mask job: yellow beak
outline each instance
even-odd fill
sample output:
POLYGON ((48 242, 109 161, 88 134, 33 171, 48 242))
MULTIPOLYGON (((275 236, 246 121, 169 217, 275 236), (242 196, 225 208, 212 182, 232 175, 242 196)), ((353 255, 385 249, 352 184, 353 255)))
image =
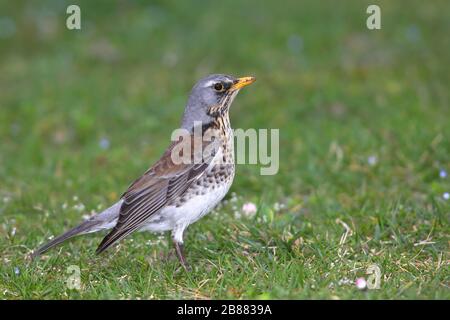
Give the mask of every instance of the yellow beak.
POLYGON ((231 86, 233 87, 230 88, 232 91, 240 89, 251 84, 256 81, 256 79, 255 77, 247 76, 249 77, 244 77, 238 78, 236 82, 231 86))

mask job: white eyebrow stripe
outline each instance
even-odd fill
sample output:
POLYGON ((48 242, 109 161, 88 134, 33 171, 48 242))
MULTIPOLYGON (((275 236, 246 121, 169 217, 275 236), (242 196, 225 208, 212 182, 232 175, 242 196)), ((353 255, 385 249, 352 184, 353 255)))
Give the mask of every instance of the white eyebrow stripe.
POLYGON ((232 81, 228 80, 211 80, 207 82, 206 82, 203 87, 209 87, 218 82, 222 82, 223 84, 223 82, 232 84, 232 81))
POLYGON ((216 80, 211 80, 207 82, 206 82, 204 86, 206 89, 206 87, 210 87, 211 86, 217 82, 216 80))

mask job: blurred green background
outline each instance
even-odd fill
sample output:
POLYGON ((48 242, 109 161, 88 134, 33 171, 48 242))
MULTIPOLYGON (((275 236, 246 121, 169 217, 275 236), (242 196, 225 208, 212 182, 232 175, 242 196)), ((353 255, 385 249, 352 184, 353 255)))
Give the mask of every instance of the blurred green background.
POLYGON ((450 110, 449 106, 450 2, 442 1, 67 1, 0 1, 0 251, 3 258, 0 277, 0 297, 7 298, 118 298, 203 298, 449 298, 448 283, 449 180, 450 162, 450 110), (190 228, 187 241, 189 260, 199 268, 188 279, 176 272, 176 261, 149 266, 145 257, 151 250, 169 252, 167 241, 151 246, 143 245, 149 235, 137 235, 111 259, 92 255, 99 236, 71 242, 69 246, 50 252, 45 264, 27 262, 23 257, 52 234, 58 234, 81 219, 80 215, 112 204, 132 181, 157 159, 168 145, 171 131, 178 126, 190 88, 200 78, 211 73, 224 73, 239 76, 254 75, 259 80, 251 87, 242 91, 231 109, 231 121, 234 128, 280 128, 280 168, 277 176, 259 176, 259 166, 239 165, 232 191, 237 195, 215 213, 190 228), (84 292, 68 291, 64 286, 64 268, 74 263, 95 274, 100 285, 87 281, 84 292), (360 293, 351 283, 371 263, 378 263, 383 269, 383 289, 360 293), (66 29, 67 5, 78 4, 81 8, 81 30, 66 29), (367 5, 380 5, 382 30, 366 29, 367 5), (235 219, 236 212, 248 200, 258 204, 257 220, 235 219), (345 221, 353 231, 347 243, 339 244, 345 230, 339 221, 345 221), (130 276, 126 284, 116 281, 123 274, 130 276), (136 262, 134 270, 125 269, 130 260, 136 262), (216 241, 205 241, 204 234, 211 235, 216 241), (160 281, 147 284, 156 276, 160 281))

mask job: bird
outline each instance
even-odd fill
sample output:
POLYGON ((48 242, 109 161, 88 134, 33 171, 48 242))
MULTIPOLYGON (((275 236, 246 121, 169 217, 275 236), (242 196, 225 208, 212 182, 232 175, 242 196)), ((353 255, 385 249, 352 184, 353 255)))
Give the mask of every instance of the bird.
POLYGON ((233 131, 230 124, 229 113, 230 107, 239 91, 255 81, 255 77, 250 76, 238 78, 223 74, 212 74, 201 79, 193 87, 185 107, 181 123, 178 129, 180 135, 172 141, 159 160, 130 185, 116 203, 48 242, 32 252, 31 257, 33 259, 65 241, 78 235, 87 234, 105 230, 110 230, 98 246, 96 253, 102 253, 114 244, 136 231, 164 232, 170 230, 177 257, 185 271, 192 270, 185 257, 183 234, 187 227, 207 214, 225 197, 233 182, 235 173, 233 131))

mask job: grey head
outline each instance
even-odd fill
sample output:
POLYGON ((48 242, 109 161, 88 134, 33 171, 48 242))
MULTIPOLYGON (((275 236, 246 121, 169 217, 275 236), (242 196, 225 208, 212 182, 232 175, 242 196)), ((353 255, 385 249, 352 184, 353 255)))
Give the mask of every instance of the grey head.
POLYGON ((206 77, 198 81, 192 89, 185 109, 181 126, 183 129, 191 130, 196 122, 200 122, 203 124, 207 124, 214 120, 215 117, 224 115, 229 112, 229 108, 240 89, 254 82, 256 78, 252 77, 246 77, 236 78, 230 75, 214 74, 206 77))

